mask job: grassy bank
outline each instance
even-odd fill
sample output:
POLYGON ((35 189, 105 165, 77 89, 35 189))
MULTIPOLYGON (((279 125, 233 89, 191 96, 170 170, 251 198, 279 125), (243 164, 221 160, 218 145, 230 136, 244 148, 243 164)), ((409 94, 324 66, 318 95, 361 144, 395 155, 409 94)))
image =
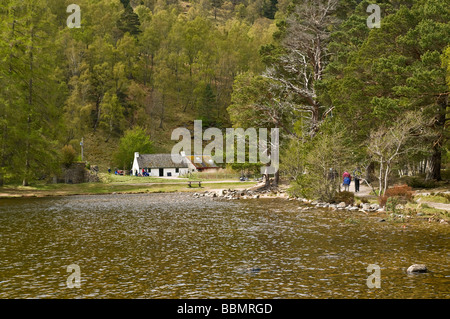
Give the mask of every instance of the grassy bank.
POLYGON ((153 179, 136 178, 136 180, 130 179, 126 181, 114 182, 85 183, 81 184, 51 184, 37 183, 26 187, 18 185, 9 185, 0 187, 0 198, 17 197, 35 197, 58 196, 81 195, 89 195, 119 193, 146 193, 183 192, 204 191, 214 189, 230 189, 247 188, 256 184, 253 182, 226 182, 214 181, 206 183, 202 183, 202 189, 195 185, 191 188, 188 187, 187 182, 181 180, 176 182, 172 181, 156 179, 156 183, 153 179))

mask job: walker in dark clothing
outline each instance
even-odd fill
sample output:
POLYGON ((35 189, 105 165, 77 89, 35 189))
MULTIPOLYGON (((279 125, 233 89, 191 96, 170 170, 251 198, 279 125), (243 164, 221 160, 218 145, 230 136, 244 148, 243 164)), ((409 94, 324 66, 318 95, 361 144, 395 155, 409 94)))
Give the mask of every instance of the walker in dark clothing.
POLYGON ((355 192, 359 192, 360 188, 360 179, 359 177, 361 176, 361 172, 359 168, 357 168, 353 173, 354 177, 355 187, 355 192))
POLYGON ((354 178, 355 186, 355 192, 359 192, 360 182, 359 178, 355 176, 354 178))

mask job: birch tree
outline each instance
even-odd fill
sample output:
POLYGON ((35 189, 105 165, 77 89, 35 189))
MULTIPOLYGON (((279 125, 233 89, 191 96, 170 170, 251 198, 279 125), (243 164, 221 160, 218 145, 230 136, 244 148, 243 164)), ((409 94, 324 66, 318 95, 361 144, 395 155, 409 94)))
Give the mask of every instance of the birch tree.
POLYGON ((429 134, 427 128, 427 124, 421 113, 410 111, 402 117, 397 119, 392 125, 388 126, 381 125, 377 130, 371 132, 368 142, 368 153, 372 160, 378 163, 379 167, 378 179, 379 189, 379 197, 384 194, 389 184, 389 175, 392 170, 393 165, 398 161, 401 156, 406 154, 410 155, 416 153, 425 149, 424 144, 420 139, 425 139, 429 134))

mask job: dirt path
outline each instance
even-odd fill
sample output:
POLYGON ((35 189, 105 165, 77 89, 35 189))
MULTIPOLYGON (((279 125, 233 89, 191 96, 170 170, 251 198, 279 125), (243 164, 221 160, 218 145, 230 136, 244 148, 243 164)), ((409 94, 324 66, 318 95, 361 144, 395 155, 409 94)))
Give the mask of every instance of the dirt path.
MULTIPOLYGON (((354 193, 356 197, 375 197, 375 196, 372 191, 372 189, 368 186, 364 184, 360 184, 360 187, 359 192, 354 193)), ((350 191, 353 192, 354 192, 354 184, 353 182, 350 186, 350 191)))
MULTIPOLYGON (((439 203, 435 202, 427 201, 423 198, 419 198, 417 201, 418 203, 422 203, 426 204, 431 207, 442 210, 450 211, 450 204, 439 203)), ((360 185, 360 192, 355 193, 355 196, 360 198, 365 197, 370 197, 374 198, 376 197, 373 193, 371 188, 366 185, 360 185)), ((429 195, 430 193, 431 192, 418 191, 414 194, 417 195, 429 195)), ((350 191, 354 191, 354 186, 353 184, 353 188, 351 184, 350 189, 350 191)), ((442 191, 445 193, 450 193, 450 191, 442 191)))
MULTIPOLYGON (((422 203, 434 208, 442 210, 450 211, 450 204, 441 203, 428 201, 423 197, 422 197, 418 199, 417 200, 418 203, 422 203)), ((431 192, 427 191, 418 191, 417 190, 416 195, 420 195, 429 196, 431 192)), ((450 191, 443 190, 441 191, 437 190, 433 190, 433 192, 440 192, 448 194, 450 193, 450 191)))
POLYGON ((426 201, 420 201, 420 203, 422 203, 434 208, 442 210, 450 211, 450 204, 439 203, 426 201))

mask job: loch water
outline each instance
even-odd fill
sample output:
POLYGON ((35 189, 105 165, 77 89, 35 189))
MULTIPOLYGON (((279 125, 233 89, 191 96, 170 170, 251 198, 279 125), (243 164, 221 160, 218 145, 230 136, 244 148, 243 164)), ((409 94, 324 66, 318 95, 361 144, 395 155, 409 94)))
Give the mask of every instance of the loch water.
POLYGON ((450 236, 450 225, 420 221, 399 222, 388 220, 383 222, 373 213, 322 210, 318 209, 301 211, 299 202, 280 199, 222 200, 211 198, 193 198, 191 194, 176 193, 172 194, 126 194, 40 198, 0 199, 0 298, 450 298, 449 240, 450 236), (370 264, 380 267, 380 288, 368 288, 368 277, 373 273, 366 270, 370 264), (79 265, 80 288, 69 288, 67 282, 72 273, 68 265, 79 265), (426 264, 429 272, 410 276, 405 270, 414 263, 426 264))

